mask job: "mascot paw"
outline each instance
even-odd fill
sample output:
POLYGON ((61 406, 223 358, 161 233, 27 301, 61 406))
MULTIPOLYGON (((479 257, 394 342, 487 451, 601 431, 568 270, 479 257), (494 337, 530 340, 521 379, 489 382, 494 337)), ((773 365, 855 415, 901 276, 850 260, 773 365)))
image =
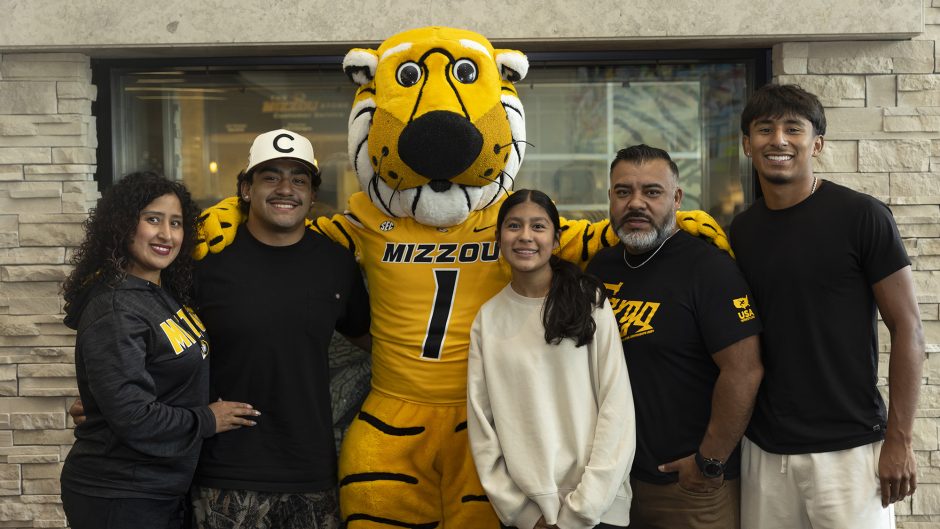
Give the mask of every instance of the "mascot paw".
POLYGON ((734 255, 726 235, 720 226, 710 214, 700 210, 694 210, 692 211, 678 211, 676 215, 677 223, 680 228, 690 234, 707 240, 720 249, 726 252, 734 258, 734 255))
POLYGON ((245 220, 238 206, 238 197, 229 197, 206 209, 200 217, 200 237, 193 254, 195 258, 200 259, 210 252, 217 253, 232 243, 235 237, 238 225, 245 220))

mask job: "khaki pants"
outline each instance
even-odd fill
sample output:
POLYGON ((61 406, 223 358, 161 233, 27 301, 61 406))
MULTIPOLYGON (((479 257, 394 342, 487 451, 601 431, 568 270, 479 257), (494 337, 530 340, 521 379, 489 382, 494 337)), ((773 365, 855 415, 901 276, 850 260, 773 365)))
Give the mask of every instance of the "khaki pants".
POLYGON ((791 455, 767 453, 745 438, 742 442, 742 523, 746 529, 895 529, 893 504, 886 509, 881 506, 880 483, 877 473, 882 441, 842 451, 791 455))
POLYGON ((720 488, 712 492, 706 493, 691 492, 681 488, 678 484, 657 485, 631 479, 633 494, 629 529, 739 529, 740 525, 739 509, 740 491, 740 479, 725 480, 720 488))

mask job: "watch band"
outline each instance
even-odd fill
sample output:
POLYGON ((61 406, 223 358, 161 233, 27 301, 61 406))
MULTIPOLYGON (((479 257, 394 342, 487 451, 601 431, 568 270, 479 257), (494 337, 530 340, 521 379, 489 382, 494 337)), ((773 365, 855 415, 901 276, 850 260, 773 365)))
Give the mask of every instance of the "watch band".
POLYGON ((718 459, 704 457, 699 451, 696 451, 695 456, 695 460, 696 464, 702 473, 706 478, 714 478, 722 476, 725 470, 725 463, 718 459))

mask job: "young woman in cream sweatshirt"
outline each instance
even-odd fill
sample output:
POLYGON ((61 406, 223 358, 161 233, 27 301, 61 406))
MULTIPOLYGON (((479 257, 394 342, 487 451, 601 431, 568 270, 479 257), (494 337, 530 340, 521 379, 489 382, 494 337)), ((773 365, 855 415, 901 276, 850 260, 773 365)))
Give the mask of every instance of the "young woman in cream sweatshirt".
POLYGON ((468 371, 468 429, 476 468, 490 502, 504 525, 521 529, 578 529, 623 527, 628 525, 631 497, 629 474, 635 450, 635 426, 632 393, 617 325, 600 281, 583 274, 576 266, 551 255, 560 238, 559 213, 547 195, 537 190, 518 190, 504 200, 497 217, 497 235, 501 256, 512 268, 512 282, 482 307, 472 326, 468 371))

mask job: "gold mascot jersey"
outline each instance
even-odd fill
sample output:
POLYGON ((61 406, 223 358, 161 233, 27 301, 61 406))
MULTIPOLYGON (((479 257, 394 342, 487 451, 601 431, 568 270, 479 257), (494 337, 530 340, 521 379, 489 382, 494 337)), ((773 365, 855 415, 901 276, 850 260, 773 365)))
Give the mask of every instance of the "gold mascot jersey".
POLYGON ((354 250, 364 270, 369 290, 372 320, 373 388, 403 399, 422 403, 459 404, 466 400, 466 366, 471 324, 479 307, 509 282, 509 267, 500 263, 495 238, 496 205, 474 213, 458 227, 440 229, 419 224, 414 219, 388 217, 381 214, 364 193, 356 193, 350 198, 348 215, 337 215, 328 221, 318 218, 318 227, 329 236, 354 250))
MULTIPOLYGON (((372 324, 373 388, 408 401, 439 404, 460 404, 466 401, 466 366, 471 325, 480 306, 503 288, 510 280, 510 268, 498 258, 495 229, 499 203, 471 213, 467 220, 453 228, 436 228, 419 224, 414 219, 390 217, 382 214, 363 192, 357 192, 350 198, 348 213, 317 219, 317 228, 326 235, 354 251, 365 273, 370 297, 372 324)), ((586 262, 585 242, 594 253, 603 242, 600 237, 593 237, 590 223, 566 221, 561 243, 566 259, 586 262)))

